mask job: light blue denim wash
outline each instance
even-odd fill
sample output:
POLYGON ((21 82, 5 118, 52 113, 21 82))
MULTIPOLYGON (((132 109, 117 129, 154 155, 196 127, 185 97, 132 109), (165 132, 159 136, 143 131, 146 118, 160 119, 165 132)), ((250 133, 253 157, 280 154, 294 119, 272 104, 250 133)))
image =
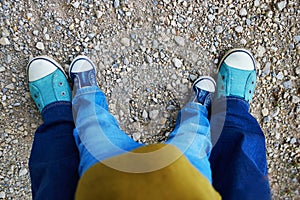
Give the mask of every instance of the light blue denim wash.
MULTIPOLYGON (((95 164, 108 158, 126 153, 144 145, 135 141, 119 128, 118 122, 109 111, 105 95, 98 87, 93 86, 79 89, 73 99, 73 114, 76 128, 74 130, 74 137, 80 153, 80 160, 79 171, 80 177, 88 169, 95 164)), ((195 168, 212 183, 212 178, 209 158, 212 147, 210 135, 210 126, 207 118, 208 114, 207 109, 203 106, 194 102, 189 102, 179 113, 174 131, 170 135, 168 139, 165 143, 174 145, 181 151, 195 168)))

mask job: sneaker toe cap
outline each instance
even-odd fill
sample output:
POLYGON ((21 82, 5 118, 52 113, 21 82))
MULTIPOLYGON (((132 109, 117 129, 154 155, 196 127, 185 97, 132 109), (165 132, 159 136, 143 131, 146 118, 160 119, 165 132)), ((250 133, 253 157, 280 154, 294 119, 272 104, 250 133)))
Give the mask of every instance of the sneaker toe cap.
POLYGON ((255 68, 255 63, 253 58, 250 54, 250 53, 243 51, 238 51, 230 54, 224 59, 224 61, 228 66, 239 69, 244 70, 254 70, 255 68))
POLYGON ((29 65, 28 66, 28 78, 29 82, 32 82, 40 79, 54 72, 57 68, 54 64, 44 59, 38 59, 31 61, 29 65))

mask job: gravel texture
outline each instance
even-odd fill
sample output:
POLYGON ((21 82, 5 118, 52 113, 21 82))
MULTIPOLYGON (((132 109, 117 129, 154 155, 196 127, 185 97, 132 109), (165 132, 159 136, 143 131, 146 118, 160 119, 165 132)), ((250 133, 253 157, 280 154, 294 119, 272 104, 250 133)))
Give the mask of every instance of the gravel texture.
POLYGON ((67 0, 13 0, 0 0, 0 161, 0 199, 31 199, 31 195, 28 163, 34 131, 41 122, 41 117, 29 94, 26 79, 26 64, 31 57, 45 54, 54 58, 67 70, 72 59, 81 53, 92 58, 98 66, 98 80, 101 87, 107 95, 110 108, 122 127, 137 141, 151 143, 164 140, 174 126, 177 112, 189 98, 192 81, 200 75, 213 74, 217 69, 216 65, 227 50, 236 47, 243 47, 252 51, 258 63, 258 84, 250 110, 260 123, 266 135, 266 139, 270 182, 274 199, 299 199, 300 125, 299 121, 300 111, 300 56, 300 8, 299 1, 293 0, 277 1, 263 0, 245 1, 228 0, 224 1, 210 0, 80 0, 73 1, 67 0))

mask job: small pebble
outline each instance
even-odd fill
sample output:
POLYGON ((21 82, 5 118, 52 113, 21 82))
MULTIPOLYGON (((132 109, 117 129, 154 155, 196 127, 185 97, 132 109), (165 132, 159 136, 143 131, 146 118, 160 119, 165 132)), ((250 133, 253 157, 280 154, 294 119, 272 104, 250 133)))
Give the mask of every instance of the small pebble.
POLYGON ((291 100, 292 102, 292 103, 296 104, 300 102, 300 97, 299 97, 295 95, 293 95, 291 100))
POLYGON ((80 2, 74 2, 73 4, 72 2, 72 6, 77 9, 78 7, 79 9, 80 2))
POLYGON ((236 32, 238 33, 242 33, 243 31, 243 27, 241 26, 237 26, 235 29, 236 32))
POLYGON ((265 47, 264 47, 260 45, 259 45, 257 49, 257 56, 259 57, 263 57, 266 51, 265 47))
POLYGON ((42 42, 37 42, 36 47, 36 48, 40 50, 44 50, 44 44, 42 42))
POLYGON ((129 45, 130 47, 130 39, 128 38, 122 38, 121 40, 121 44, 128 47, 129 45))
POLYGON ((174 65, 176 68, 180 68, 182 65, 182 61, 181 60, 177 58, 173 58, 172 61, 174 65))
POLYGON ((0 194, 0 198, 4 199, 6 196, 5 192, 1 191, 0 194))
POLYGON ((19 172, 19 176, 23 176, 27 174, 28 170, 26 168, 22 168, 19 172))
POLYGON ((241 8, 239 12, 239 15, 242 16, 247 16, 247 10, 245 8, 241 8))
POLYGON ((120 1, 118 0, 114 0, 114 8, 118 8, 120 5, 120 1))
POLYGON ((277 6, 280 12, 281 11, 286 7, 287 2, 285 1, 281 1, 277 3, 277 6))
POLYGON ((151 120, 155 120, 158 116, 159 114, 159 110, 153 110, 149 112, 149 116, 151 120))
POLYGON ((0 39, 0 44, 4 46, 9 45, 10 45, 10 41, 7 39, 9 38, 3 37, 0 39))
POLYGON ((269 114, 269 110, 265 108, 263 108, 262 111, 262 116, 264 116, 264 117, 268 115, 269 114))
POLYGON ((174 38, 176 43, 180 46, 184 46, 185 45, 185 41, 183 37, 179 36, 175 36, 175 38, 174 38))
POLYGON ((216 26, 215 31, 217 34, 224 32, 223 31, 223 27, 221 26, 216 26))

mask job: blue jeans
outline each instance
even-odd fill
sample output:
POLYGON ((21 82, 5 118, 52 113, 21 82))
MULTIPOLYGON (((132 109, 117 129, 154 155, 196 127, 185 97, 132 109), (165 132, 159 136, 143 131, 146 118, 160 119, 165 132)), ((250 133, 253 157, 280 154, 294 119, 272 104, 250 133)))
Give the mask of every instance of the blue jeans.
POLYGON ((211 131, 212 135, 220 133, 220 136, 212 150, 210 160, 213 177, 213 186, 221 195, 223 200, 241 200, 239 199, 250 200, 257 199, 264 200, 271 199, 271 194, 268 180, 266 154, 265 137, 257 121, 249 112, 249 104, 243 100, 233 97, 220 100, 215 103, 211 120, 211 131))
POLYGON ((52 199, 61 200, 70 200, 74 199, 74 195, 79 177, 78 172, 79 158, 79 154, 73 135, 74 124, 72 114, 71 102, 60 102, 58 103, 53 103, 45 107, 42 113, 42 117, 44 122, 35 132, 29 163, 30 176, 31 180, 32 196, 34 200, 54 200, 52 199))
MULTIPOLYGON (((225 100, 217 102, 214 106, 216 108, 211 117, 211 131, 212 135, 216 135, 221 134, 218 140, 214 139, 213 143, 216 143, 211 152, 210 161, 212 172, 213 185, 216 189, 221 194, 223 199, 270 199, 270 190, 267 178, 265 139, 263 134, 257 122, 248 112, 249 104, 239 99, 234 98, 230 98, 225 100)), ((84 170, 85 162, 81 161, 79 166, 79 154, 72 133, 74 127, 70 103, 54 103, 46 107, 42 114, 44 122, 36 131, 29 163, 33 197, 35 199, 73 199, 78 179, 78 168, 84 170)), ((205 135, 208 122, 205 117, 207 113, 201 106, 192 103, 188 105, 180 111, 176 127, 167 142, 175 145, 184 152, 193 165, 193 158, 188 155, 193 152, 199 138, 206 140, 205 135), (201 137, 191 133, 191 138, 181 131, 179 127, 184 127, 192 118, 196 118, 195 122, 201 119, 200 131, 205 134, 201 137), (184 146, 181 142, 185 141, 183 137, 190 138, 185 140, 191 145, 184 146), (202 122, 200 115, 205 118, 202 122)), ((107 111, 107 105, 105 101, 104 94, 95 88, 94 91, 100 96, 95 99, 95 105, 104 105, 97 108, 107 114, 101 115, 106 119, 107 125, 114 127, 119 130, 116 121, 107 111)), ((120 139, 119 145, 114 147, 117 151, 108 155, 106 150, 101 150, 100 155, 105 155, 112 156, 131 149, 131 148, 125 149, 123 145, 128 146, 121 141, 127 141, 132 144, 132 149, 136 148, 143 145, 135 142, 125 134, 119 134, 117 138, 120 139)), ((211 147, 205 140, 200 149, 207 154, 207 158, 198 157, 204 168, 209 171, 207 160, 209 156, 209 152, 211 147)), ((80 143, 77 128, 73 133, 77 139, 77 144, 79 148, 83 148, 80 143)), ((194 163, 194 166, 205 174, 209 178, 210 171, 208 174, 202 169, 194 163)), ((97 159, 92 157, 85 163, 97 162, 97 159)), ((80 154, 89 153, 81 149, 80 154)), ((191 127, 186 127, 188 131, 192 131, 191 127)), ((86 101, 86 107, 90 101, 86 101)), ((116 137, 115 135, 109 137, 116 137)), ((206 138, 209 139, 208 134, 206 138)))
MULTIPOLYGON (((73 112, 76 128, 74 131, 74 135, 80 154, 80 160, 79 173, 81 175, 89 168, 98 162, 114 156, 122 154, 142 146, 145 145, 137 142, 136 142, 120 129, 116 120, 108 111, 108 107, 104 93, 97 87, 89 87, 78 90, 73 100, 73 112)), ((211 182, 211 172, 208 158, 211 150, 210 131, 209 122, 207 118, 208 113, 205 107, 196 103, 188 103, 179 113, 176 126, 166 143, 171 144, 179 148, 193 165, 211 182)), ((166 166, 159 166, 153 170, 160 168, 166 166)), ((113 166, 120 170, 121 170, 119 166, 113 166)))

